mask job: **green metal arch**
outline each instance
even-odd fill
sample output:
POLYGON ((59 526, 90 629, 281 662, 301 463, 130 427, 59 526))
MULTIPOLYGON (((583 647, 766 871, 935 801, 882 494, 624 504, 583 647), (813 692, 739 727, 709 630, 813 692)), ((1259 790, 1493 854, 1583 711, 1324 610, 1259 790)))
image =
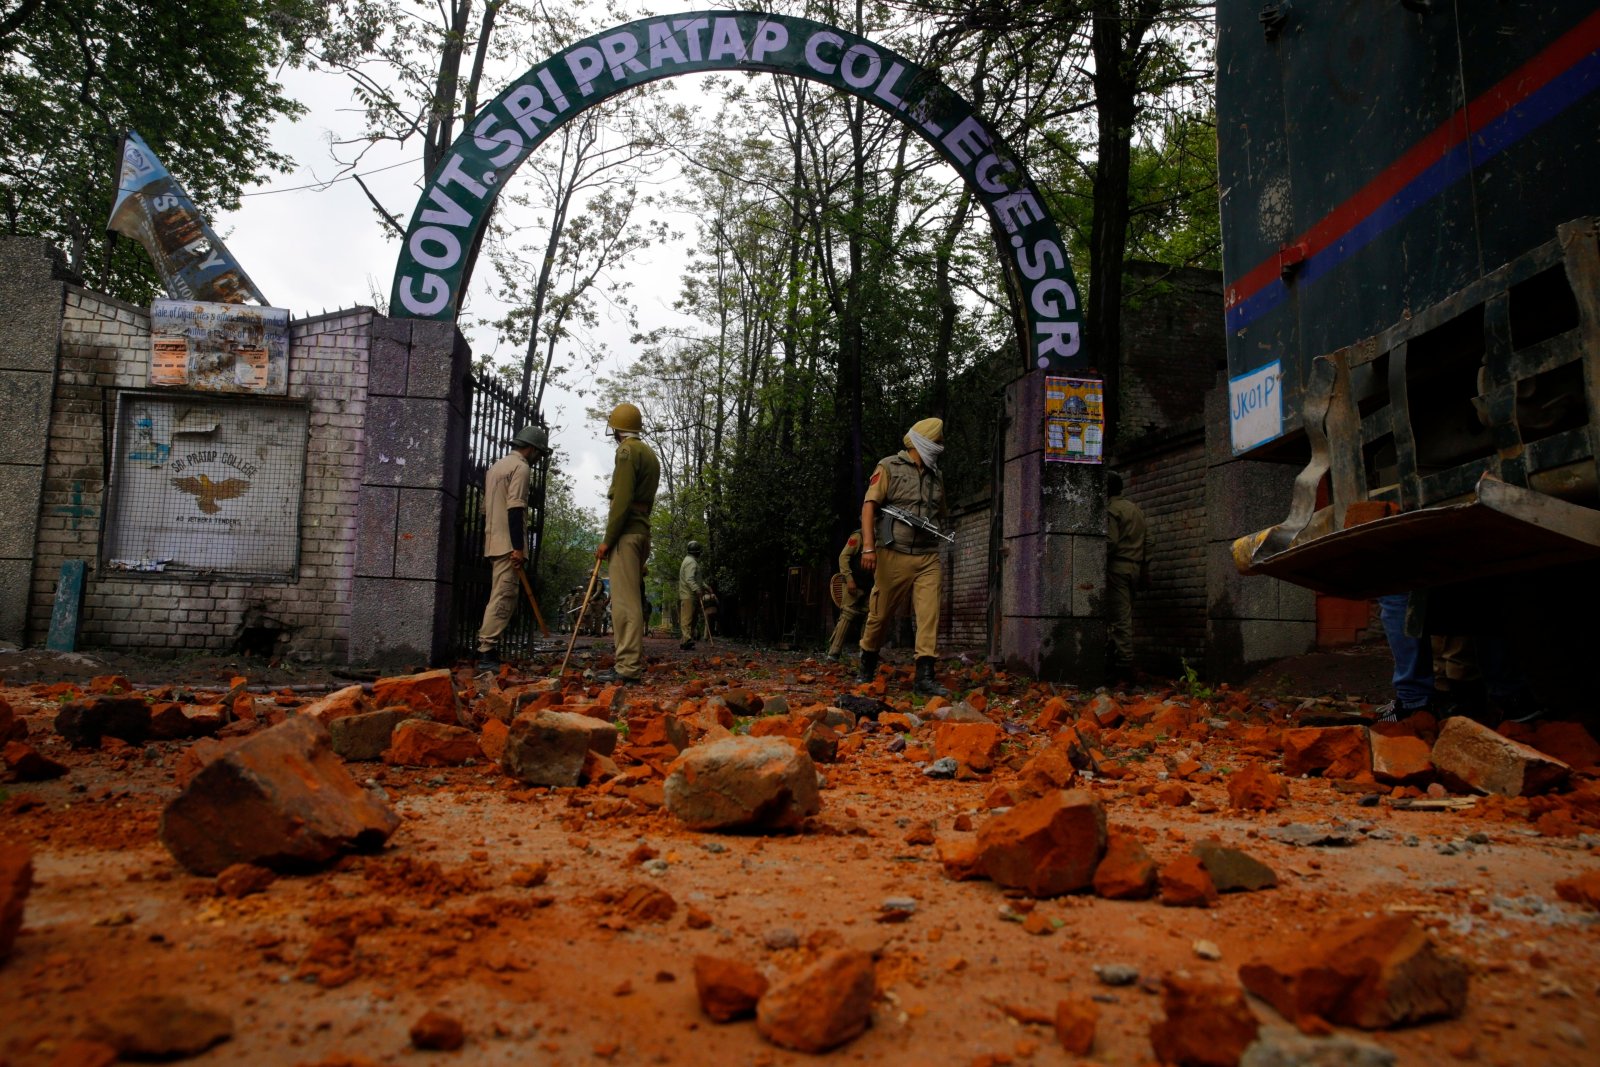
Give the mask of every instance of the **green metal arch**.
POLYGON ((1060 232, 1020 161, 962 97, 910 61, 853 33, 811 20, 757 12, 712 10, 644 18, 584 39, 534 67, 490 102, 458 137, 424 189, 405 236, 392 284, 390 314, 399 317, 454 321, 460 305, 462 271, 467 251, 474 247, 505 178, 553 131, 586 109, 632 87, 663 78, 717 70, 756 70, 789 74, 826 84, 877 106, 908 124, 960 173, 988 213, 1014 295, 1021 341, 1032 366, 1058 373, 1083 369, 1078 291, 1060 232))

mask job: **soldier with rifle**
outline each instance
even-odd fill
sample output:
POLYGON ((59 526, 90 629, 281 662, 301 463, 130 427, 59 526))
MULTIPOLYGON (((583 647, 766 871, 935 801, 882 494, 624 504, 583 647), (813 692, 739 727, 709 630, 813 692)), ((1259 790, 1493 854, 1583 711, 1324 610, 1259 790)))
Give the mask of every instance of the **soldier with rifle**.
POLYGON ((879 652, 886 630, 907 599, 911 601, 916 620, 914 692, 928 696, 949 696, 949 691, 934 676, 941 605, 942 568, 938 545, 954 540, 932 520, 945 514, 945 496, 938 461, 943 451, 943 420, 926 418, 913 425, 903 439, 905 449, 880 461, 870 479, 861 512, 861 568, 874 574, 874 587, 868 600, 868 617, 860 640, 861 658, 856 680, 865 683, 875 679, 879 664, 879 652))

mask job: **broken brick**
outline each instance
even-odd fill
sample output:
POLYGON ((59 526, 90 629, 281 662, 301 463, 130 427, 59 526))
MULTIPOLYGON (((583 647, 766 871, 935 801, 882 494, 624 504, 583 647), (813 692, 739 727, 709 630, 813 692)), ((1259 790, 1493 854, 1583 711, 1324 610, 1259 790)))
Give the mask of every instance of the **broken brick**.
POLYGON ((755 966, 741 961, 702 955, 694 958, 693 965, 696 990, 702 1010, 708 1017, 717 1022, 728 1022, 754 1015, 760 999, 770 984, 755 966))
POLYGON ((452 673, 447 669, 442 668, 415 674, 383 678, 373 684, 373 705, 380 709, 394 707, 404 708, 413 715, 448 725, 462 725, 462 707, 456 693, 452 673))
POLYGON ((692 830, 786 830, 798 828, 802 820, 820 809, 816 770, 809 756, 780 738, 732 737, 687 749, 672 764, 664 786, 665 808, 692 830))
POLYGON ((390 746, 383 754, 383 761, 391 765, 433 767, 460 765, 470 759, 477 759, 483 756, 476 734, 462 727, 424 720, 408 719, 398 724, 393 730, 390 746))
POLYGON ((1154 895, 1158 887, 1157 866, 1139 841, 1127 833, 1111 832, 1106 851, 1094 873, 1093 886, 1095 893, 1104 899, 1125 900, 1144 900, 1154 895))
POLYGON ((1261 1025, 1250 1009, 1243 990, 1235 986, 1174 974, 1164 978, 1162 984, 1163 1018, 1152 1026, 1149 1033, 1152 1048, 1160 1062, 1180 1067, 1236 1067, 1245 1051, 1256 1039, 1261 1025))
POLYGON ((1509 739, 1465 716, 1457 716, 1446 720, 1432 749, 1431 758, 1439 777, 1447 783, 1466 790, 1510 796, 1529 796, 1550 790, 1566 783, 1570 773, 1568 765, 1531 747, 1509 739))
POLYGON ((1282 738, 1282 757, 1284 774, 1296 777, 1316 773, 1331 779, 1349 779, 1370 770, 1371 762, 1366 727, 1346 726, 1294 728, 1284 731, 1282 738))
POLYGON ((1034 897, 1048 897, 1089 888, 1106 847, 1105 814, 1099 800, 1086 790, 1063 791, 1020 804, 986 822, 977 833, 978 869, 999 885, 1024 889, 1034 897))
POLYGON ((757 1029, 766 1040, 781 1047, 809 1053, 825 1052, 858 1037, 871 1022, 871 1004, 877 988, 872 956, 862 951, 838 950, 827 952, 810 965, 771 984, 757 1005, 757 1029))

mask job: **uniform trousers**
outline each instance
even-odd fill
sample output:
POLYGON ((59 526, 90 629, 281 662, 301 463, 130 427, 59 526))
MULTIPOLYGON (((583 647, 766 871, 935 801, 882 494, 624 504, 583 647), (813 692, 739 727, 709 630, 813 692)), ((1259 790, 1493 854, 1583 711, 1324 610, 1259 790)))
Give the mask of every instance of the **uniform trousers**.
MULTIPOLYGON (((703 623, 703 613, 700 609, 698 596, 694 595, 680 597, 679 624, 683 640, 695 640, 695 630, 696 614, 699 613, 703 623)), ((709 637, 709 631, 705 636, 709 637)))
POLYGON ((936 657, 941 605, 942 563, 939 553, 911 554, 884 547, 876 553, 875 584, 868 600, 868 616, 859 644, 862 651, 877 652, 890 623, 909 598, 916 618, 915 654, 919 658, 936 657))
POLYGON ((649 556, 651 541, 649 532, 621 534, 609 551, 610 604, 615 640, 615 670, 618 674, 633 678, 641 677, 644 671, 643 641, 644 629, 642 578, 645 563, 649 556))
POLYGON ((1134 586, 1139 574, 1139 564, 1125 561, 1114 561, 1109 564, 1107 573, 1108 633, 1115 658, 1120 664, 1131 664, 1134 656, 1132 621, 1133 615, 1134 586))
POLYGON ((862 592, 850 593, 847 588, 844 594, 840 617, 831 638, 827 651, 829 655, 838 655, 842 650, 850 630, 856 621, 864 616, 868 595, 862 592))
POLYGON ((511 553, 491 557, 492 568, 490 594, 480 629, 478 641, 478 652, 486 652, 494 650, 516 608, 518 587, 517 568, 511 553))

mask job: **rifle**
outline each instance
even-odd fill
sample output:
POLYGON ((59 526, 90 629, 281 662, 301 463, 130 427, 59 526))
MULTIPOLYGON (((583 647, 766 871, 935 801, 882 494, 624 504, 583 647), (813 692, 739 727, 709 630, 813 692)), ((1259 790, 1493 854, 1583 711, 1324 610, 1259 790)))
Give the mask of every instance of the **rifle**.
POLYGON ((955 537, 951 534, 944 532, 930 520, 923 517, 914 515, 897 506, 889 504, 879 504, 879 510, 893 520, 906 524, 951 544, 955 544, 955 537))

